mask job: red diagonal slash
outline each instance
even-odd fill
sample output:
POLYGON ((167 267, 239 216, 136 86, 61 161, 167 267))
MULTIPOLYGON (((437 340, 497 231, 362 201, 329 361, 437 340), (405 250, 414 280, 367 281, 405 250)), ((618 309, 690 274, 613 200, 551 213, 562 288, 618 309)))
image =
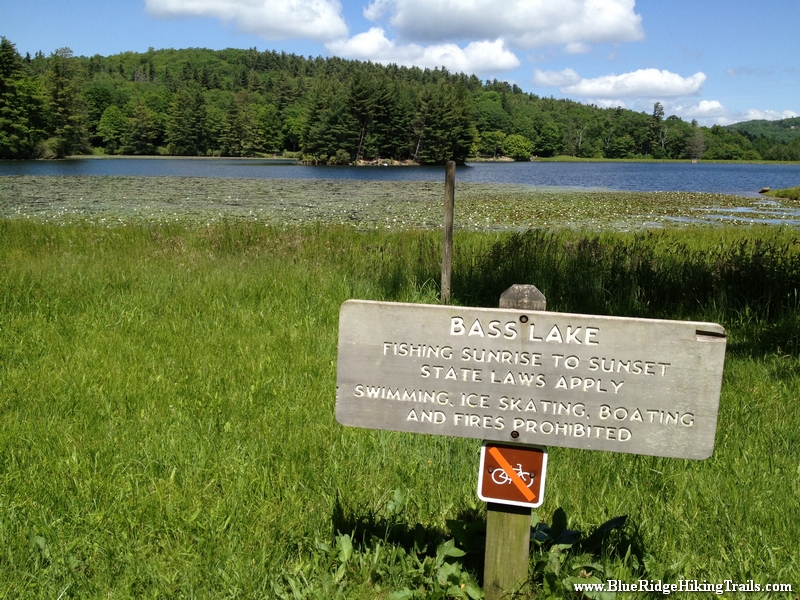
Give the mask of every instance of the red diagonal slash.
POLYGON ((510 464, 502 455, 496 447, 490 447, 488 450, 491 455, 506 473, 514 484, 528 501, 529 502, 534 502, 535 496, 525 484, 523 480, 519 476, 513 469, 510 464))

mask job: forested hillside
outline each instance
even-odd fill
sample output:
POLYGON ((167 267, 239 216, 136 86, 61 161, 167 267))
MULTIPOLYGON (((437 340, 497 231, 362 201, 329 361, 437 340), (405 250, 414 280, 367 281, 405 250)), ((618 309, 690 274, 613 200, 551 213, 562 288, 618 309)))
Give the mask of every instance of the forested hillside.
POLYGON ((0 46, 0 158, 62 157, 82 153, 207 156, 261 156, 277 154, 296 156, 310 163, 346 164, 356 161, 411 161, 430 164, 452 159, 462 162, 473 156, 509 156, 518 160, 562 154, 590 158, 675 158, 800 160, 800 140, 747 135, 721 127, 704 128, 665 114, 658 102, 650 115, 619 108, 608 109, 524 93, 518 86, 446 71, 381 65, 335 58, 305 57, 271 51, 241 50, 169 49, 109 56, 75 57, 67 47, 48 55, 21 56, 12 42, 3 37, 0 46))
POLYGON ((730 131, 741 133, 750 139, 754 147, 765 159, 774 160, 797 160, 797 149, 800 145, 800 116, 776 121, 756 120, 738 123, 725 127, 730 131))

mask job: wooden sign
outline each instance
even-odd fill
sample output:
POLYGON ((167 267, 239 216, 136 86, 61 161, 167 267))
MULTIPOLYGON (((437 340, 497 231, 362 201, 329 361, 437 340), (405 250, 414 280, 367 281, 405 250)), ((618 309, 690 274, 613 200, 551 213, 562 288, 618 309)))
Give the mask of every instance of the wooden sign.
POLYGON ((713 451, 726 341, 724 328, 712 323, 609 317, 511 309, 489 309, 347 300, 340 309, 336 417, 343 425, 531 444, 705 460, 713 451))
POLYGON ((545 448, 487 442, 483 442, 481 452, 478 481, 478 497, 487 502, 535 508, 542 504, 544 492, 547 460, 547 454, 545 448))

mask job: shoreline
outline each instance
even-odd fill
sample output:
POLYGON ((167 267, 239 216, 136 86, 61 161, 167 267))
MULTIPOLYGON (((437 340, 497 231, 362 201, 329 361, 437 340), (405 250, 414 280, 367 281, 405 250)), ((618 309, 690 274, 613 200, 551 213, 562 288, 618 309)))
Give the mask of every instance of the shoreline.
MULTIPOLYGON (((277 156, 251 157, 191 156, 167 155, 122 155, 89 154, 85 155, 71 155, 61 159, 7 159, 11 162, 26 162, 74 160, 88 159, 93 160, 118 160, 122 159, 135 160, 155 159, 160 160, 199 160, 203 161, 224 160, 236 160, 257 162, 272 161, 283 163, 305 166, 299 158, 277 156)), ((554 157, 535 157, 528 161, 516 161, 508 157, 487 158, 481 157, 471 157, 466 160, 464 164, 477 163, 493 163, 504 164, 516 162, 603 163, 661 163, 692 164, 692 159, 670 159, 636 158, 615 159, 607 158, 587 158, 559 155, 554 157)), ((436 165, 421 165, 412 160, 400 161, 388 159, 368 161, 362 160, 348 165, 335 165, 339 166, 368 167, 383 167, 438 166, 436 165)), ((699 159, 695 164, 730 164, 734 165, 745 164, 772 165, 800 165, 800 161, 737 160, 731 160, 699 159)))

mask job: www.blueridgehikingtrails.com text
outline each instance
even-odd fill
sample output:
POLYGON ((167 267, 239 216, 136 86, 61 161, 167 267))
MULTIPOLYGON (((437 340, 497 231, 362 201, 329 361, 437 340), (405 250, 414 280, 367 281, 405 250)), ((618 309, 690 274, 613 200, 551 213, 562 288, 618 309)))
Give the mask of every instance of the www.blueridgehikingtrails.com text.
POLYGON ((745 583, 739 583, 732 580, 725 580, 721 583, 712 583, 705 580, 683 580, 673 583, 649 580, 639 580, 634 583, 627 583, 620 580, 610 579, 603 583, 573 583, 574 591, 627 592, 654 592, 668 595, 674 592, 709 592, 721 595, 727 592, 793 592, 792 584, 784 583, 768 583, 762 584, 749 580, 745 583))

